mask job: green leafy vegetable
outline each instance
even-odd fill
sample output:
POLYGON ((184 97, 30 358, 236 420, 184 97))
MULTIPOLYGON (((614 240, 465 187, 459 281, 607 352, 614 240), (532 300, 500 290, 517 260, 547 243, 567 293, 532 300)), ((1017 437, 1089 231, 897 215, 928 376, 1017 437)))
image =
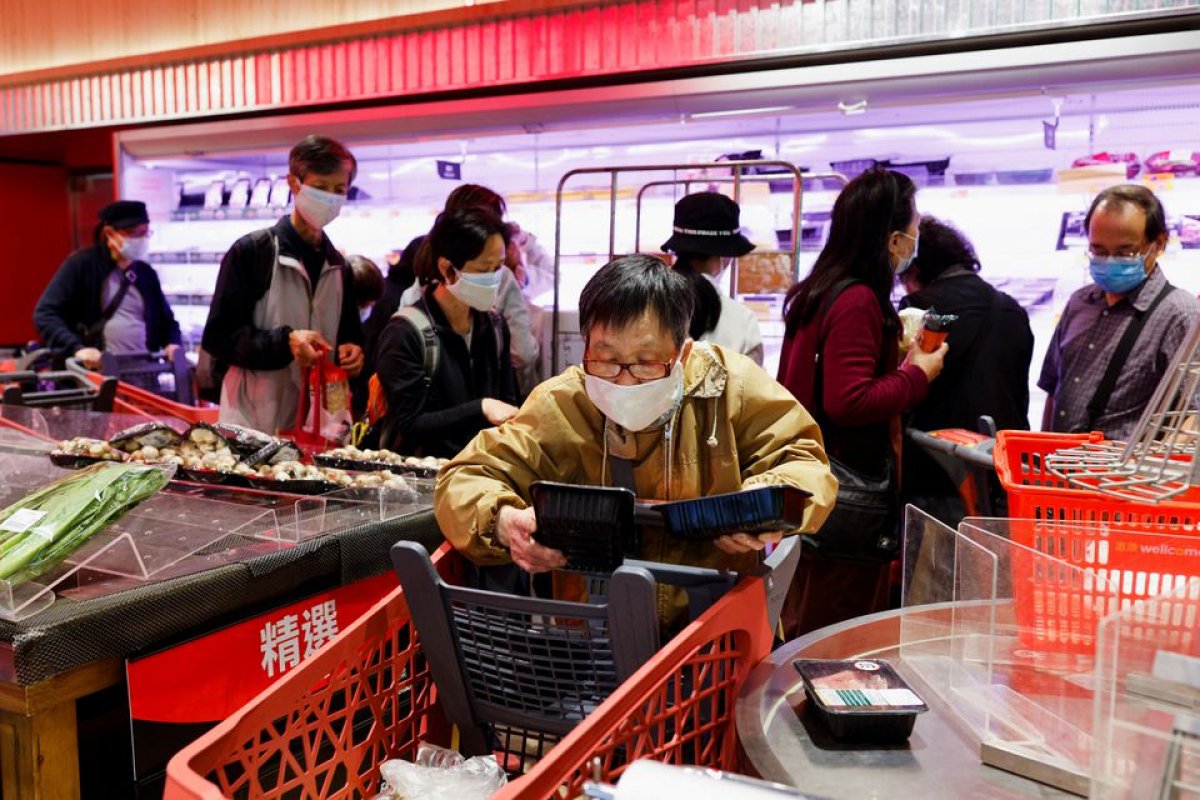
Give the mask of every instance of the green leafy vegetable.
POLYGON ((17 585, 54 567, 81 546, 96 533, 120 518, 136 505, 166 486, 171 475, 161 468, 109 462, 101 462, 66 476, 32 492, 0 512, 0 578, 17 585))

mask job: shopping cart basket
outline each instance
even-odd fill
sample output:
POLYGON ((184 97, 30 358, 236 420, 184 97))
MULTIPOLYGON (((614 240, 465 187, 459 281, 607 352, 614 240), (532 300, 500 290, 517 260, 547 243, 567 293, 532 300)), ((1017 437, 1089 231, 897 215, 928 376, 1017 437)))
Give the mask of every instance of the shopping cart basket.
MULTIPOLYGON (((1095 652, 1095 626, 1102 617, 1134 603, 1172 590, 1200 573, 1200 489, 1192 487, 1179 496, 1156 503, 1125 500, 1097 490, 1082 488, 1051 471, 1047 464, 1056 453, 1104 443, 1101 434, 1060 434, 1002 431, 994 452, 998 476, 1009 497, 1010 535, 1015 543, 1085 569, 1083 580, 1076 571, 1050 569, 1045 562, 1016 550, 1012 561, 1014 604, 1022 645, 1031 649, 1085 655, 1095 652)), ((1148 621, 1147 634, 1155 622, 1148 621)))
POLYGON ((216 406, 200 407, 172 400, 154 392, 123 381, 118 381, 82 367, 72 360, 68 358, 68 367, 93 384, 99 385, 106 381, 113 382, 115 394, 111 409, 119 413, 140 415, 152 418, 175 418, 191 424, 199 422, 216 422, 220 411, 216 406))
POLYGON ((118 382, 114 379, 101 376, 95 381, 86 380, 74 370, 37 372, 27 371, 0 373, 0 386, 4 405, 38 407, 60 407, 109 412, 113 411, 118 382))
MULTIPOLYGON (((413 629, 406 596, 398 587, 311 657, 218 726, 178 753, 168 764, 165 800, 244 798, 248 800, 300 797, 326 800, 371 797, 378 788, 380 762, 392 758, 412 758, 421 740, 449 746, 450 733, 442 718, 421 641, 413 629)), ((445 544, 433 558, 440 575, 447 581, 459 582, 460 558, 445 544)))
POLYGON ((181 348, 172 359, 150 352, 116 354, 104 352, 101 361, 101 372, 106 375, 116 377, 122 382, 188 406, 193 402, 191 368, 181 348))
MULTIPOLYGON (((451 733, 402 589, 397 589, 306 661, 221 724, 176 755, 168 765, 165 800, 302 797, 335 800, 372 796, 379 786, 378 765, 390 758, 413 758, 420 741, 451 745, 451 733)), ((771 640, 765 588, 772 574, 744 578, 640 668, 539 763, 527 795, 523 780, 500 797, 549 797, 566 778, 578 797, 583 780, 596 776, 611 783, 636 757, 732 769, 736 755, 733 704, 750 669, 769 653, 771 640), (594 757, 600 758, 598 774, 590 765, 594 757)), ((445 546, 433 557, 439 575, 450 584, 460 583, 461 560, 445 546)), ((783 549, 777 562, 785 563, 791 551, 783 549)))
POLYGON ((751 669, 769 654, 772 638, 765 610, 764 582, 747 577, 666 645, 520 779, 516 779, 493 796, 493 800, 534 800, 580 797, 585 780, 616 781, 628 765, 641 757, 672 764, 687 764, 735 771, 738 758, 733 706, 751 669))
POLYGON ((655 653, 660 644, 658 584, 697 589, 700 595, 712 597, 711 586, 722 595, 736 581, 731 572, 629 560, 607 577, 605 596, 591 602, 570 602, 498 593, 450 585, 437 579, 424 548, 416 542, 398 542, 391 552, 397 575, 408 596, 416 629, 420 634, 448 721, 459 728, 464 755, 503 754, 505 769, 519 773, 526 758, 538 758, 581 721, 655 653))

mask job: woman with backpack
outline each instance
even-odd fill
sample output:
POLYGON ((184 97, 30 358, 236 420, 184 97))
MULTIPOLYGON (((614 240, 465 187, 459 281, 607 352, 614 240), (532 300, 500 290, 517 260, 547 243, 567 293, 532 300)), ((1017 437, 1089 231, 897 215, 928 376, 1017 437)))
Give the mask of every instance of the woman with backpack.
POLYGON ((488 209, 477 207, 445 211, 438 216, 416 259, 415 270, 422 292, 419 300, 398 310, 379 337, 376 366, 379 393, 386 402, 386 413, 380 422, 380 446, 406 454, 449 458, 457 454, 481 429, 502 423, 516 414, 516 381, 509 354, 509 333, 502 319, 493 311, 505 249, 506 225, 488 209))
POLYGON ((901 415, 917 405, 942 369, 947 344, 928 354, 913 346, 904 364, 899 361, 900 321, 890 297, 896 274, 907 269, 917 255, 919 215, 915 203, 916 185, 902 173, 879 168, 868 170, 848 183, 834 203, 828 239, 810 274, 789 290, 784 304, 785 332, 778 378, 816 418, 839 485, 839 502, 801 561, 783 614, 789 637, 887 607, 890 567, 899 539, 898 474, 901 415), (877 506, 855 516, 856 505, 846 493, 861 489, 855 500, 873 496, 877 506))

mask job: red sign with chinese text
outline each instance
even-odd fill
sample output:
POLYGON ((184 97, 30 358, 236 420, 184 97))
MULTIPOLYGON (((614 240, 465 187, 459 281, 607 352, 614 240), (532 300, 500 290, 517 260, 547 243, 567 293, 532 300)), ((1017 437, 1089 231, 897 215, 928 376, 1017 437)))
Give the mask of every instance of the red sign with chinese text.
POLYGON ((134 721, 176 723, 210 723, 223 720, 304 660, 397 586, 396 574, 390 572, 310 597, 159 652, 126 662, 131 716, 134 721))

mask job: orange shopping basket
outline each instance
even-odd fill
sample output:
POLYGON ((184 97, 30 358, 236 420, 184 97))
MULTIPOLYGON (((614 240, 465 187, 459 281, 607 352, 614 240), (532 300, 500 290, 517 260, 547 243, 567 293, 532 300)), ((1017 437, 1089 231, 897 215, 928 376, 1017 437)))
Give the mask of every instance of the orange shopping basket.
MULTIPOLYGON (((1026 552, 1015 550, 1012 561, 1014 603, 1021 645, 1035 650, 1084 655, 1094 654, 1096 626, 1102 617, 1128 607, 1131 603, 1173 591, 1200 573, 1200 487, 1192 487, 1180 496, 1157 503, 1124 500, 1067 483, 1046 469, 1046 458, 1057 451, 1103 442, 1101 434, 1060 434, 1001 431, 994 452, 997 473, 1009 497, 1010 529, 1013 542, 1085 570, 1083 579, 1076 570, 1059 570, 1026 552)), ((1135 636, 1150 636, 1158 627, 1171 627, 1171 619, 1149 620, 1135 636)), ((1162 605, 1167 616, 1173 616, 1168 603, 1162 605)))

